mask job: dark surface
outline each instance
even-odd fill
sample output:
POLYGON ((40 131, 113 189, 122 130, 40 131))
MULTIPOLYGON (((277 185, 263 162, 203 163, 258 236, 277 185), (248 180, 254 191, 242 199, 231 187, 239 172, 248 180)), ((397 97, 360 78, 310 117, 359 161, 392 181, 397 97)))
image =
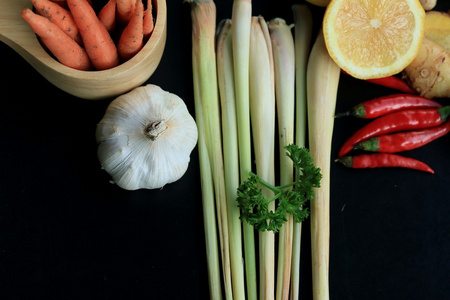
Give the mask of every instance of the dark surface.
MULTIPOLYGON (((0 133, 0 299, 208 299, 208 291, 197 148, 193 152, 189 169, 179 181, 158 190, 125 191, 109 182, 110 178, 100 167, 96 154, 95 127, 102 117, 110 100, 92 101, 75 98, 52 86, 18 55, 5 45, 0 44, 3 60, 1 89, 0 133)), ((404 154, 425 161, 436 171, 435 175, 401 169, 349 170, 338 164, 332 164, 331 212, 330 299, 447 299, 450 292, 450 203, 450 162, 449 157, 450 137, 446 136, 428 145, 404 154)), ((169 0, 167 4, 168 14, 168 40, 160 66, 148 81, 182 97, 194 115, 191 67, 191 34, 190 8, 180 0, 169 0)), ((396 92, 342 75, 338 95, 337 110, 342 111, 361 101, 396 92)), ((274 17, 282 17, 292 23, 291 5, 301 1, 254 1, 253 15, 261 14, 268 20, 274 17)), ((302 299, 311 299, 311 282, 308 222, 305 222, 302 245, 302 299)), ((333 143, 333 157, 344 140, 367 121, 349 118, 336 119, 333 143)), ((231 17, 232 0, 217 1, 218 20, 231 17)), ((320 25, 322 9, 312 7, 315 17, 315 31, 320 25)), ((441 3, 441 11, 448 5, 441 3)))

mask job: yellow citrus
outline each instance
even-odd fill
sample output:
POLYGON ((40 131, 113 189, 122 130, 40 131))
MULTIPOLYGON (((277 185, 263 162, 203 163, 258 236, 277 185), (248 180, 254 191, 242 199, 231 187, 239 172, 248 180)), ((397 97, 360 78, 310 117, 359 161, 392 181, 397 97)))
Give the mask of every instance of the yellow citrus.
POLYGON ((330 55, 337 64, 348 73, 357 78, 363 79, 378 78, 393 75, 402 71, 416 56, 421 46, 424 34, 425 12, 418 0, 332 0, 329 4, 324 15, 323 28, 326 45, 330 55))

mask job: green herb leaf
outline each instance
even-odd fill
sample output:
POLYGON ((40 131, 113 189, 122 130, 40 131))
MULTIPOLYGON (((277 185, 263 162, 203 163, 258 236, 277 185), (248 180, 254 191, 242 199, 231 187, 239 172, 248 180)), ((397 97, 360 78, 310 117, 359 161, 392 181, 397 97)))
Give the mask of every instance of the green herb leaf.
POLYGON ((279 228, 287 221, 286 214, 292 214, 296 222, 301 222, 309 216, 309 210, 303 206, 314 197, 314 188, 319 188, 321 177, 320 169, 315 167, 311 156, 307 148, 301 147, 292 144, 285 147, 288 156, 293 161, 293 165, 296 173, 296 179, 293 183, 282 186, 274 186, 260 178, 255 174, 251 172, 247 180, 240 185, 237 191, 237 198, 238 206, 241 210, 241 220, 247 222, 253 226, 259 231, 271 230, 278 233, 279 228), (262 188, 268 188, 275 194, 273 198, 267 199, 262 195, 262 188), (268 209, 269 204, 273 201, 277 201, 275 212, 268 209))

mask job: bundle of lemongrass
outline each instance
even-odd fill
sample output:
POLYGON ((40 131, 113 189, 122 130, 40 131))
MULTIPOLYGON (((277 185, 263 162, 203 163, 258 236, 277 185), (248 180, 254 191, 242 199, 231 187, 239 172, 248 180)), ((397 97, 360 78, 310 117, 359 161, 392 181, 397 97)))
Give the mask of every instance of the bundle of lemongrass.
MULTIPOLYGON (((304 148, 307 124, 307 95, 306 87, 308 58, 310 53, 312 26, 312 17, 307 5, 294 5, 294 31, 283 19, 277 18, 268 22, 261 16, 253 17, 251 0, 234 0, 231 19, 216 22, 216 8, 213 0, 187 0, 191 3, 193 76, 196 117, 199 132, 198 139, 204 221, 210 294, 211 299, 259 299, 299 299, 301 222, 302 203, 292 211, 282 205, 282 200, 271 201, 281 195, 294 195, 299 190, 294 186, 309 176, 320 181, 318 168, 300 169, 301 160, 296 149, 304 148), (272 229, 259 231, 255 230, 256 217, 247 215, 264 205, 237 202, 238 191, 243 194, 249 190, 257 194, 258 199, 269 199, 262 224, 259 219, 259 228, 272 229), (275 170, 275 155, 279 151, 279 170, 275 170), (283 224, 273 230, 272 225, 282 219, 283 224), (277 174, 279 179, 279 187, 274 187, 277 174), (251 181, 256 181, 257 189, 252 189, 251 181), (278 120, 278 137, 275 131, 278 120)), ((314 124, 308 133, 314 136, 320 125, 314 124)), ((306 187, 313 191, 320 186, 316 183, 306 187)), ((315 101, 308 99, 311 112, 315 101)), ((312 198, 314 193, 302 191, 308 197, 312 198)), ((319 165, 327 172, 330 167, 319 165)), ((326 243, 318 246, 328 248, 326 243)))

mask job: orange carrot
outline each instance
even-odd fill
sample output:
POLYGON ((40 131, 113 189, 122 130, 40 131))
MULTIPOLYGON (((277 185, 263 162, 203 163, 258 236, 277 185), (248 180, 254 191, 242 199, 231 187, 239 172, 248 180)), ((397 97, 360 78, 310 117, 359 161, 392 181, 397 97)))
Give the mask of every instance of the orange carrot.
POLYGON ((50 0, 50 1, 55 3, 66 9, 68 8, 66 0, 50 0))
POLYGON ((63 8, 56 3, 49 0, 32 0, 32 3, 36 10, 39 14, 45 17, 58 26, 79 44, 83 43, 76 24, 71 15, 69 11, 63 8))
POLYGON ((22 18, 28 23, 31 28, 41 39, 41 40, 48 49, 56 58, 59 62, 69 67, 80 70, 91 70, 91 64, 88 56, 85 50, 61 29, 46 18, 35 13, 26 7, 21 13, 22 18))
POLYGON ((103 24, 110 33, 114 30, 115 26, 116 12, 116 0, 109 0, 98 13, 98 17, 103 24))
POLYGON ((144 36, 144 40, 147 40, 150 36, 153 31, 154 27, 153 13, 152 10, 152 0, 147 0, 147 7, 144 13, 143 26, 144 36))
POLYGON ((118 42, 117 46, 120 58, 124 61, 126 61, 130 59, 142 49, 143 45, 143 14, 144 10, 142 1, 137 1, 137 2, 133 17, 132 18, 124 29, 118 42))
POLYGON ((86 0, 67 0, 68 6, 79 29, 86 51, 90 58, 92 63, 97 70, 102 70, 111 68, 117 66, 119 63, 119 59, 116 46, 104 25, 100 21, 96 15, 94 10, 86 0))
MULTIPOLYGON (((62 7, 64 8, 68 8, 67 1, 65 0, 49 0, 58 4, 62 7)), ((93 5, 92 0, 88 0, 88 2, 91 6, 93 5)))
MULTIPOLYGON (((122 24, 126 24, 130 21, 133 16, 133 14, 135 7, 137 1, 135 0, 117 0, 117 13, 118 19, 122 24)), ((139 1, 141 1, 142 0, 137 0, 139 1)))

